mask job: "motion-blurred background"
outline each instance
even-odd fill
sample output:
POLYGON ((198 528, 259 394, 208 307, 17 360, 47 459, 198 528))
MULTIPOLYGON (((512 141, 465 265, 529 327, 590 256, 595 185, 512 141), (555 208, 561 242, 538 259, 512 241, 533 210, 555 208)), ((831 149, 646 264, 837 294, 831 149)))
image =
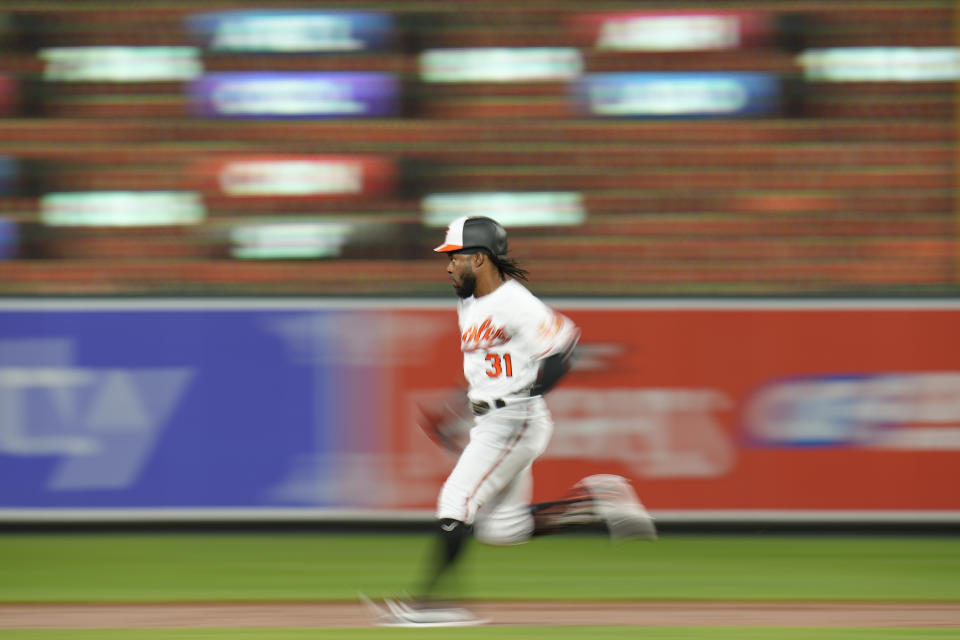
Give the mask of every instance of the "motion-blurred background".
POLYGON ((558 431, 538 470, 537 497, 557 495, 587 473, 612 472, 630 477, 657 516, 957 522, 960 511, 960 312, 958 308, 957 89, 960 65, 954 0, 548 1, 133 2, 9 0, 0 4, 0 345, 0 515, 7 519, 55 517, 393 517, 428 516, 450 462, 415 428, 420 409, 443 401, 459 377, 458 335, 444 260, 431 252, 451 219, 468 214, 491 215, 508 227, 513 255, 531 271, 531 286, 585 329, 579 366, 550 398, 558 431))
POLYGON ((431 248, 450 219, 469 213, 494 215, 509 227, 515 256, 534 267, 534 288, 541 294, 829 294, 955 292, 957 279, 956 83, 960 70, 952 0, 703 2, 490 0, 479 2, 181 2, 5 1, 0 11, 0 294, 261 294, 449 293, 431 248))

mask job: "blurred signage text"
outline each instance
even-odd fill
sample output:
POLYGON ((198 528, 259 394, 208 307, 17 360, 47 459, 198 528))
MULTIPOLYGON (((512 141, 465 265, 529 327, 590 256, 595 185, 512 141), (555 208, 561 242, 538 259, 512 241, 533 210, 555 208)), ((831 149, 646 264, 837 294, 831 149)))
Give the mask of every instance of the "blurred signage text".
POLYGON ((806 80, 821 82, 955 82, 960 79, 960 47, 840 47, 806 50, 798 58, 806 80))
POLYGON ((395 115, 399 109, 399 82, 394 74, 373 72, 223 72, 207 74, 193 83, 190 88, 194 111, 200 115, 257 118, 263 117, 344 118, 378 117, 395 115))
POLYGON ((853 446, 865 448, 921 450, 960 450, 960 371, 944 372, 888 373, 841 376, 826 376, 783 380, 766 384, 749 397, 743 410, 742 422, 747 436, 759 446, 853 446))
POLYGON ((197 173, 208 181, 214 192, 236 197, 356 197, 392 192, 396 179, 396 167, 391 159, 379 156, 349 155, 338 156, 304 155, 300 156, 244 156, 210 159, 197 165, 197 173))
POLYGON ((43 223, 50 226, 114 226, 121 227, 191 225, 201 223, 205 216, 205 209, 200 194, 188 191, 103 191, 99 192, 66 192, 45 194, 40 201, 40 217, 43 223))
POLYGON ((780 107, 780 80, 775 74, 743 72, 679 72, 671 73, 649 72, 592 73, 584 77, 575 89, 582 109, 592 115, 600 117, 638 117, 642 118, 697 117, 701 118, 763 115, 774 114, 780 107))
POLYGON ((435 49, 425 51, 420 57, 420 74, 422 81, 434 83, 500 83, 536 81, 551 82, 568 81, 579 77, 583 69, 582 55, 579 50, 572 48, 543 47, 513 48, 493 47, 489 48, 435 49))
POLYGON ((231 256, 240 259, 308 259, 334 257, 340 254, 342 246, 347 242, 354 227, 347 222, 332 222, 293 219, 293 220, 250 221, 235 223, 230 231, 231 249, 231 256))
POLYGON ((188 20, 189 27, 209 50, 227 52, 266 52, 289 53, 324 52, 353 52, 387 48, 393 43, 394 29, 392 17, 386 13, 298 9, 294 10, 244 10, 207 13, 191 16, 188 20))
POLYGON ((575 16, 569 20, 576 40, 600 50, 657 52, 726 50, 771 43, 776 30, 770 13, 758 11, 670 11, 664 10, 615 13, 600 13, 575 16))
POLYGON ((39 56, 45 63, 43 78, 48 81, 75 82, 163 82, 191 80, 200 76, 203 70, 199 52, 195 47, 173 46, 91 46, 87 47, 57 47, 40 50, 39 56))
POLYGON ((574 225, 582 224, 587 216, 581 193, 575 192, 477 192, 473 193, 449 193, 431 194, 425 197, 422 202, 424 225, 432 227, 445 227, 456 218, 475 215, 492 216, 508 227, 574 225))

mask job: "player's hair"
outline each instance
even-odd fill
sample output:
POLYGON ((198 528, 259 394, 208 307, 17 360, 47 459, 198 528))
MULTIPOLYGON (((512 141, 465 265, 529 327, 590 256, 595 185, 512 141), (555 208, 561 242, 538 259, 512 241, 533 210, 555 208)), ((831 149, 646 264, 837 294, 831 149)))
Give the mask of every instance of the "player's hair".
POLYGON ((520 266, 517 261, 511 258, 499 258, 492 255, 489 251, 485 251, 496 266, 502 278, 509 277, 525 281, 528 281, 528 271, 520 266))
POLYGON ((496 267, 502 279, 509 277, 525 281, 528 281, 528 271, 520 266, 514 258, 505 257, 501 258, 496 256, 488 249, 484 247, 469 247, 455 252, 464 254, 483 253, 496 267))

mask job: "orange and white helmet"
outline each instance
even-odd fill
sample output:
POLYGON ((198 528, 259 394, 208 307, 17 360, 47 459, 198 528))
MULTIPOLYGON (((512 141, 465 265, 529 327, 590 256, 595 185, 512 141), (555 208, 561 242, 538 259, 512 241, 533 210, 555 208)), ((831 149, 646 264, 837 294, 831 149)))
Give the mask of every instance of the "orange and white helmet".
POLYGON ((501 224, 491 218, 482 216, 465 216, 457 219, 450 223, 447 229, 444 243, 434 249, 435 252, 448 253, 467 249, 482 248, 488 250, 498 259, 506 259, 508 250, 507 241, 507 232, 501 224))

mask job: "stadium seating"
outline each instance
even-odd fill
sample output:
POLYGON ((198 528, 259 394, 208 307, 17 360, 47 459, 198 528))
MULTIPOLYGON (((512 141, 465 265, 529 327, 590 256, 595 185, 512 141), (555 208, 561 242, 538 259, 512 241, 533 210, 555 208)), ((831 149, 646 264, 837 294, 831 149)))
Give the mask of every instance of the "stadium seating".
MULTIPOLYGON (((174 0, 103 7, 103 3, 75 0, 68 9, 15 0, 4 4, 19 46, 0 50, 0 68, 16 78, 21 90, 18 111, 0 119, 0 152, 21 162, 21 185, 0 197, 0 215, 20 224, 20 252, 0 265, 0 294, 319 294, 448 294, 442 263, 430 251, 443 231, 422 223, 422 198, 431 193, 557 191, 580 193, 587 216, 583 224, 511 228, 511 251, 530 268, 534 290, 555 295, 705 295, 941 293, 956 291, 958 243, 956 188, 957 94, 955 82, 830 82, 803 79, 797 49, 778 44, 712 53, 612 51, 581 46, 569 35, 568 18, 592 9, 587 5, 519 0, 431 5, 430 12, 399 0, 362 4, 395 16, 400 38, 389 51, 321 55, 201 51, 204 71, 376 71, 396 74, 402 81, 404 100, 401 114, 374 119, 248 119, 200 117, 191 111, 187 81, 133 82, 44 80, 41 48, 87 46, 199 46, 185 25, 197 4, 174 0), (586 73, 658 71, 754 71, 774 73, 788 81, 789 102, 770 116, 714 119, 594 119, 575 110, 568 82, 426 82, 418 76, 418 59, 423 50, 452 47, 563 47, 580 46, 586 73), (395 192, 363 199, 242 198, 204 190, 205 219, 197 225, 127 227, 52 227, 41 220, 42 195, 53 192, 201 190, 197 161, 234 154, 375 154, 396 160, 403 174, 395 192), (348 242, 337 257, 294 260, 241 260, 230 257, 228 229, 239 221, 291 218, 352 218, 383 229, 377 237, 348 242)), ((954 47, 955 17, 951 1, 782 2, 761 3, 765 11, 795 21, 791 37, 804 49, 828 47, 954 47)), ((604 12, 662 8, 660 3, 604 2, 604 12)), ((232 1, 233 9, 263 8, 267 3, 232 1)))

